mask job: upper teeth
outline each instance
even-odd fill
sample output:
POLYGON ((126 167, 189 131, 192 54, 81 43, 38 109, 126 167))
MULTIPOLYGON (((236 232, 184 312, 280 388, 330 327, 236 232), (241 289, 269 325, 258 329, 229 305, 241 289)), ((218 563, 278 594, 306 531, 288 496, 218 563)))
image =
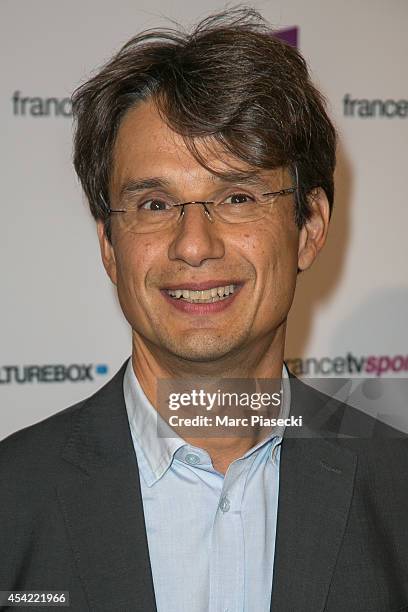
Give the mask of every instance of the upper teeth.
POLYGON ((193 300, 208 300, 212 298, 220 298, 226 296, 233 293, 235 289, 235 285, 230 285, 226 286, 215 287, 210 289, 204 290, 191 290, 185 289, 167 290, 169 294, 173 297, 179 298, 183 297, 184 299, 193 300))

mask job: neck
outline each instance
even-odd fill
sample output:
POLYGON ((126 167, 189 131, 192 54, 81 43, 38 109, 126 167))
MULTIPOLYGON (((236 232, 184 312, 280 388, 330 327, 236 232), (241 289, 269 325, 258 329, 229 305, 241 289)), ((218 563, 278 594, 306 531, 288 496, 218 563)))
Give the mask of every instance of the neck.
MULTIPOLYGON (((236 354, 230 354, 220 359, 209 362, 188 361, 164 352, 134 332, 133 337, 132 366, 139 382, 146 396, 154 407, 158 410, 157 388, 159 379, 186 378, 205 379, 206 383, 212 379, 217 381, 228 378, 241 379, 269 379, 280 380, 282 373, 286 321, 274 332, 273 337, 265 337, 236 354)), ((264 435, 263 428, 258 429, 252 428, 249 436, 223 437, 202 437, 183 435, 183 439, 189 444, 204 449, 209 453, 215 469, 224 474, 230 463, 241 456, 260 441, 264 435)), ((271 408, 271 416, 276 416, 276 408, 271 408)))

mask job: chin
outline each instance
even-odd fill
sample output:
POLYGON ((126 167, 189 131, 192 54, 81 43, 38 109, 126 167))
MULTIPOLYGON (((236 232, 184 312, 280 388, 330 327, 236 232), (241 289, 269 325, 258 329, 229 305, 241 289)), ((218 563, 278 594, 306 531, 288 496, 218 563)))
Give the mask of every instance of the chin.
POLYGON ((194 362, 212 362, 221 359, 230 354, 241 344, 238 338, 219 338, 221 337, 209 334, 207 329, 205 336, 199 334, 195 334, 183 339, 168 338, 161 345, 174 355, 184 360, 194 362))

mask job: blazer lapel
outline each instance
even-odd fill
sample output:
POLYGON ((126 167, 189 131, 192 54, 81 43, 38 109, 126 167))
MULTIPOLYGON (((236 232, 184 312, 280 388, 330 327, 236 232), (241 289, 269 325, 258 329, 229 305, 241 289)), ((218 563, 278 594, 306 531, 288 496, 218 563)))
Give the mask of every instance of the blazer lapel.
POLYGON ((75 416, 71 436, 64 450, 63 458, 80 469, 68 480, 61 483, 58 489, 58 495, 69 534, 77 571, 88 599, 90 609, 100 612, 116 610, 138 612, 155 612, 156 608, 143 511, 138 468, 128 423, 122 388, 125 364, 113 380, 85 403, 75 416))
POLYGON ((306 612, 323 612, 342 537, 345 529, 352 496, 357 459, 355 455, 332 442, 318 437, 311 432, 300 438, 284 438, 281 451, 280 483, 271 612, 284 612, 295 610, 306 612))

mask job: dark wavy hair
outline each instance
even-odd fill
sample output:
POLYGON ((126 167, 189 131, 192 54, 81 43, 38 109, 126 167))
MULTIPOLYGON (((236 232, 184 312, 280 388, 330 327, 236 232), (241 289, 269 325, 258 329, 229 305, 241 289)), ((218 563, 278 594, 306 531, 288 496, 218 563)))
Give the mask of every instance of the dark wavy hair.
POLYGON ((297 169, 299 187, 296 199, 295 221, 301 228, 310 215, 309 192, 316 187, 323 187, 332 209, 334 195, 333 174, 335 166, 336 132, 327 114, 324 97, 311 82, 306 63, 297 50, 274 36, 274 32, 258 12, 251 8, 239 7, 206 17, 190 32, 179 29, 146 30, 129 40, 118 53, 91 78, 75 91, 72 98, 75 126, 74 149, 74 165, 88 200, 94 218, 104 220, 107 234, 110 239, 109 188, 114 144, 120 123, 126 112, 140 101, 150 99, 154 101, 161 116, 172 129, 182 136, 187 147, 200 163, 208 169, 202 149, 198 150, 197 144, 221 144, 225 151, 256 169, 271 169, 282 166, 297 169))

